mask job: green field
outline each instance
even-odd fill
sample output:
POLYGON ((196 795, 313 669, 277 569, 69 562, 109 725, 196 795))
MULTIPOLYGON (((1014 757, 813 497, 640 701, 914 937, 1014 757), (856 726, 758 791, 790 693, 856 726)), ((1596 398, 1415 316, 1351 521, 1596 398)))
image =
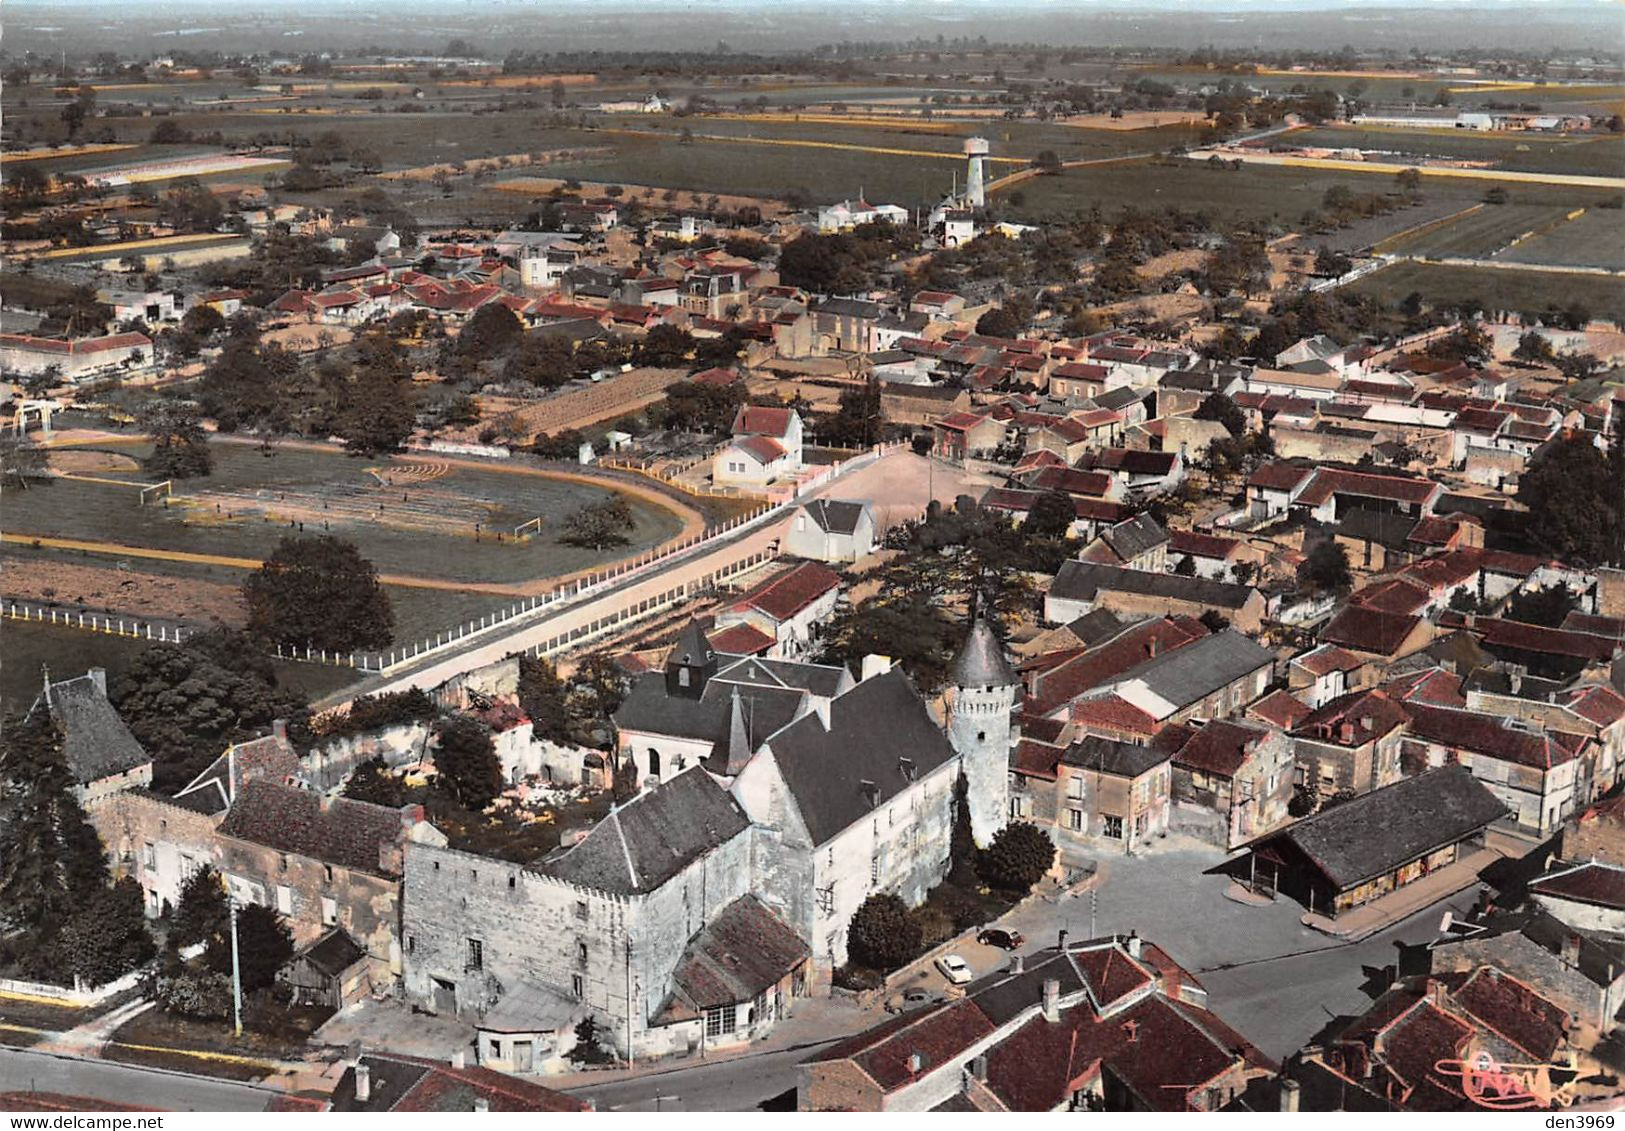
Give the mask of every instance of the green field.
POLYGON ((1496 167, 1512 170, 1567 173, 1606 176, 1625 176, 1625 137, 1614 135, 1581 135, 1561 137, 1536 133, 1485 134, 1473 132, 1353 126, 1296 130, 1277 139, 1283 145, 1339 148, 1358 148, 1382 155, 1384 160, 1401 161, 1428 158, 1495 162, 1496 167))
POLYGON ((1559 206, 1528 204, 1508 204, 1499 206, 1487 205, 1472 213, 1430 230, 1389 243, 1381 250, 1401 255, 1486 257, 1504 248, 1513 239, 1542 225, 1561 220, 1568 209, 1559 206))
POLYGON ((1625 323, 1625 279, 1597 276, 1475 268, 1404 261, 1359 280, 1346 289, 1353 293, 1367 294, 1393 304, 1413 292, 1421 294, 1426 302, 1436 305, 1474 301, 1484 309, 1522 312, 1537 316, 1550 309, 1580 303, 1596 317, 1625 323))
MULTIPOLYGON (((147 646, 146 642, 99 633, 0 619, 0 642, 3 642, 6 662, 0 666, 0 718, 14 710, 26 710, 41 690, 45 668, 55 681, 80 675, 93 666, 107 669, 110 682, 118 678, 147 646)), ((275 665, 279 682, 315 699, 356 683, 363 674, 351 668, 279 661, 275 665)))
POLYGON ((1625 221, 1620 210, 1590 209, 1577 218, 1559 224, 1497 257, 1508 261, 1570 266, 1600 267, 1615 270, 1625 270, 1625 221))

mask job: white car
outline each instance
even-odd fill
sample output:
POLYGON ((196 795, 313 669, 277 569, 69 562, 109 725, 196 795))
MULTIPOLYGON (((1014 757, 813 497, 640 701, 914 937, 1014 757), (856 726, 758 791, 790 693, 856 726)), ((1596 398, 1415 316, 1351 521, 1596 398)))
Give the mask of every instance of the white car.
POLYGON ((938 957, 934 963, 939 972, 953 985, 963 985, 972 981, 974 977, 972 969, 962 957, 950 954, 938 957))

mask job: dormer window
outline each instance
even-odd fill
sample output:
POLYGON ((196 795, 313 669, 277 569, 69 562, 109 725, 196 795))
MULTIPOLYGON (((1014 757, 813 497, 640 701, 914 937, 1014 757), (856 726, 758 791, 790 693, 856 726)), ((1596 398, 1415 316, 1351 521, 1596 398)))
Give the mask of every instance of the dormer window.
POLYGON ((690 671, 686 667, 678 669, 678 680, 679 686, 686 688, 690 686, 690 671))

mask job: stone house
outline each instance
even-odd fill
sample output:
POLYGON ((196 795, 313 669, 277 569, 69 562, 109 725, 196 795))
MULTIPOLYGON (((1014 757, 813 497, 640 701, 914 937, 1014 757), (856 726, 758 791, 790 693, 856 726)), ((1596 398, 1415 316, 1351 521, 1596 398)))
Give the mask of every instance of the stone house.
POLYGON ((871 554, 877 545, 877 528, 873 509, 869 502, 816 499, 808 502, 798 511, 786 537, 785 548, 787 553, 812 560, 833 563, 849 563, 871 554))
POLYGON ((47 711, 61 733, 63 754, 74 783, 74 790, 79 803, 88 809, 123 791, 150 786, 153 772, 153 760, 130 731, 107 697, 105 669, 92 668, 83 676, 53 683, 47 678, 42 692, 29 711, 47 711))
POLYGON ((756 874, 757 833, 740 804, 696 765, 614 810, 577 843, 528 866, 417 842, 407 846, 404 887, 405 991, 408 999, 433 1011, 471 1018, 480 1030, 480 1061, 521 1071, 540 1068, 570 1047, 573 1019, 588 1014, 597 1017, 617 1049, 643 1058, 735 1044, 764 1035, 807 985, 795 975, 805 961, 763 919, 779 920, 756 897, 773 898, 756 874), (736 929, 766 939, 786 968, 728 984, 746 997, 716 1002, 714 987, 701 984, 708 926, 713 939, 736 929))
POLYGON ((101 838, 115 877, 134 876, 143 888, 146 915, 154 919, 178 903, 182 887, 195 869, 204 864, 218 865, 219 847, 215 831, 247 782, 258 780, 285 783, 300 771, 300 761, 279 723, 271 735, 231 746, 172 798, 143 789, 124 791, 86 813, 101 838))
POLYGON ((1334 644, 1324 644, 1293 658, 1288 665, 1288 687, 1294 695, 1313 710, 1361 686, 1362 673, 1368 670, 1367 661, 1334 644))
POLYGON ((716 627, 721 628, 736 624, 746 624, 755 627, 774 642, 769 654, 777 658, 795 658, 808 653, 818 638, 823 625, 834 613, 841 589, 841 577, 825 567, 813 562, 804 562, 779 573, 719 610, 716 616, 716 627))
POLYGON ((1212 719, 1239 716, 1245 707, 1261 696, 1273 677, 1274 653, 1230 627, 1176 649, 1155 655, 1103 682, 1094 689, 1094 696, 1114 695, 1162 725, 1197 719, 1212 719))
POLYGON ((1167 571, 1170 534, 1148 513, 1142 513, 1103 530, 1078 553, 1078 560, 1129 569, 1161 573, 1167 571))
POLYGON ((1289 817, 1288 806, 1294 791, 1293 743, 1281 729, 1244 722, 1213 720, 1200 725, 1170 728, 1159 735, 1156 744, 1172 751, 1173 823, 1178 831, 1188 832, 1230 851, 1282 825, 1289 817))
POLYGON ((313 942, 335 926, 343 929, 367 951, 370 975, 375 985, 391 984, 403 969, 399 935, 403 849, 407 843, 445 844, 445 837, 424 819, 421 805, 398 810, 340 797, 329 797, 292 785, 257 778, 244 784, 216 832, 217 867, 237 901, 272 907, 285 918, 297 943, 313 942))
POLYGON ((673 648, 663 669, 635 676, 615 717, 618 759, 635 763, 639 781, 649 783, 701 763, 717 778, 732 779, 770 735, 808 712, 827 712, 829 703, 854 685, 853 677, 844 666, 725 655, 716 651, 697 622, 689 625, 673 648))
POLYGON ((1045 620, 1050 623, 1066 623, 1100 607, 1125 615, 1148 616, 1200 616, 1213 609, 1226 617, 1236 629, 1250 634, 1260 629, 1268 607, 1263 593, 1251 586, 1072 560, 1063 563, 1045 597, 1045 620))
POLYGON ((1132 934, 1069 943, 1022 958, 974 983, 966 997, 946 1000, 886 1021, 819 1051, 798 1068, 797 1103, 800 1111, 974 1112, 979 1111, 1090 1111, 1177 1112, 1221 1110, 1248 1088, 1249 1081, 1273 1073, 1275 1065, 1208 1008, 1207 990, 1164 951, 1132 934))
MULTIPOLYGON (((1088 734, 1064 747, 1052 747, 1054 759, 1025 758, 1012 765, 1011 796, 1012 816, 1041 825, 1052 832, 1063 868, 1088 861, 1106 850, 1131 854, 1169 831, 1171 803, 1170 753, 1163 749, 1088 734)), ((1038 744, 1023 743, 1029 756, 1038 752, 1038 744)))
MULTIPOLYGON (((822 979, 847 960, 846 933, 856 908, 872 893, 891 892, 913 906, 945 875, 949 862, 954 784, 960 772, 960 757, 900 668, 871 675, 813 712, 797 718, 768 738, 734 780, 733 791, 761 832, 759 891, 772 893, 794 931, 810 943, 816 975, 822 979)), ((998 738, 997 720, 989 719, 990 749, 998 738)), ((1009 756, 1007 743, 999 752, 1000 764, 1009 756)))
POLYGON ((1403 707, 1380 689, 1353 692, 1336 698, 1308 715, 1292 732, 1297 783, 1315 790, 1324 797, 1340 792, 1366 793, 1398 781, 1401 775, 1401 744, 1409 719, 1403 707))

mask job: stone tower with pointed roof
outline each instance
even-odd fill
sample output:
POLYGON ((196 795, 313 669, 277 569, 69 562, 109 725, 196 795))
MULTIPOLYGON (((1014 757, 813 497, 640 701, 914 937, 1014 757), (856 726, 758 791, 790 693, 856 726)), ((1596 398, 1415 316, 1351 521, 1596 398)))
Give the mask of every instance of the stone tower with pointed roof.
POLYGON ((960 756, 968 788, 967 794, 973 837, 979 845, 986 846, 1007 821, 1009 761, 1012 744, 1012 715, 1018 680, 992 627, 979 610, 973 613, 971 628, 952 665, 949 680, 952 691, 948 717, 948 738, 960 756))

